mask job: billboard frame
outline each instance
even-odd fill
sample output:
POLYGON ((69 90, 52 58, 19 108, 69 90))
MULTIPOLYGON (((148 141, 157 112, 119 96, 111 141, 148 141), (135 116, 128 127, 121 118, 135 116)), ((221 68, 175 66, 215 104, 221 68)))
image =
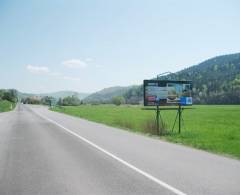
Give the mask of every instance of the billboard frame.
MULTIPOLYGON (((143 83, 143 90, 144 102, 144 106, 158 106, 156 105, 161 106, 176 106, 180 104, 183 106, 189 106, 192 104, 187 105, 185 104, 181 104, 181 102, 175 103, 177 102, 171 103, 167 103, 164 105, 159 102, 158 104, 150 105, 148 105, 145 96, 146 98, 146 87, 148 83, 155 83, 162 84, 164 88, 165 86, 166 88, 167 83, 180 84, 190 84, 190 89, 192 94, 192 81, 188 80, 184 81, 172 80, 165 80, 153 79, 151 80, 144 80, 143 83)), ((191 97, 193 96, 188 96, 191 97)))
MULTIPOLYGON (((185 108, 181 106, 188 106, 192 105, 192 101, 190 105, 185 104, 181 104, 181 101, 177 102, 171 104, 166 102, 166 103, 164 106, 163 104, 161 105, 159 100, 158 104, 150 105, 147 104, 146 101, 146 84, 149 83, 154 82, 159 84, 160 83, 165 84, 164 88, 165 87, 167 86, 167 83, 182 84, 190 84, 190 90, 191 94, 189 97, 193 98, 192 97, 192 81, 188 80, 185 81, 181 80, 167 80, 154 79, 150 80, 144 80, 143 83, 143 90, 144 106, 152 106, 156 106, 156 114, 157 132, 160 136, 161 133, 160 132, 159 126, 160 127, 159 123, 160 119, 163 124, 162 118, 160 112, 160 110, 177 110, 176 118, 175 118, 172 130, 172 132, 174 128, 177 120, 178 118, 178 132, 181 133, 182 119, 183 121, 182 113, 184 109, 185 108), (166 108, 166 106, 174 106, 173 105, 178 107, 174 109, 175 108, 166 108), (165 107, 160 109, 160 106, 165 107)), ((151 109, 147 109, 145 110, 149 110, 151 109)), ((166 100, 167 102, 167 99, 166 100)))

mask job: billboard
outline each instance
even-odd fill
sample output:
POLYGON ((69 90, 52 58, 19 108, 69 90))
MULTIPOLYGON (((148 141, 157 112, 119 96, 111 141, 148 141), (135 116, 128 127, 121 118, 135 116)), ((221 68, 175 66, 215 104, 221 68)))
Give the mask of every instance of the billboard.
POLYGON ((180 105, 192 105, 192 99, 191 95, 192 89, 192 82, 190 81, 178 81, 158 80, 144 80, 144 106, 154 106, 159 105, 159 106, 180 105))

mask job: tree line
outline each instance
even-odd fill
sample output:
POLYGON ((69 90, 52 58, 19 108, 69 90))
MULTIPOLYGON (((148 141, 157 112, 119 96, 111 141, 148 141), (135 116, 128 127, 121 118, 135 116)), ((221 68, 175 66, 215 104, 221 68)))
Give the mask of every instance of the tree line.
POLYGON ((52 106, 56 105, 63 106, 77 106, 82 104, 82 102, 77 96, 73 95, 71 96, 69 96, 62 98, 57 99, 51 96, 36 96, 26 97, 21 99, 21 102, 25 104, 39 104, 52 106))

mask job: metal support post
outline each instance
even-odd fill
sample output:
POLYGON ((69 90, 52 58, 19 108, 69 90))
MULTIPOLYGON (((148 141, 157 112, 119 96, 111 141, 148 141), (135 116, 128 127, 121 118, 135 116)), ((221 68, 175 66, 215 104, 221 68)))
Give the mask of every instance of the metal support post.
POLYGON ((157 132, 158 136, 160 133, 160 129, 159 120, 160 112, 159 105, 157 105, 156 116, 157 128, 157 132))
POLYGON ((178 109, 179 125, 179 133, 181 133, 181 127, 182 113, 182 109, 180 103, 178 109))

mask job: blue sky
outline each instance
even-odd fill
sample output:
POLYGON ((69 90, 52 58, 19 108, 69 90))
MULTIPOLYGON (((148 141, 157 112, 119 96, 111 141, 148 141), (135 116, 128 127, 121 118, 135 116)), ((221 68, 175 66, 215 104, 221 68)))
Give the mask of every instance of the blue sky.
POLYGON ((151 78, 160 73, 168 71, 174 72, 198 63, 208 58, 218 55, 240 52, 240 1, 235 0, 205 0, 197 1, 177 0, 173 1, 149 0, 44 0, 36 1, 14 0, 0 0, 0 88, 14 88, 26 92, 48 92, 62 90, 75 90, 81 92, 91 92, 112 86, 124 86, 142 83, 143 79, 151 78))

